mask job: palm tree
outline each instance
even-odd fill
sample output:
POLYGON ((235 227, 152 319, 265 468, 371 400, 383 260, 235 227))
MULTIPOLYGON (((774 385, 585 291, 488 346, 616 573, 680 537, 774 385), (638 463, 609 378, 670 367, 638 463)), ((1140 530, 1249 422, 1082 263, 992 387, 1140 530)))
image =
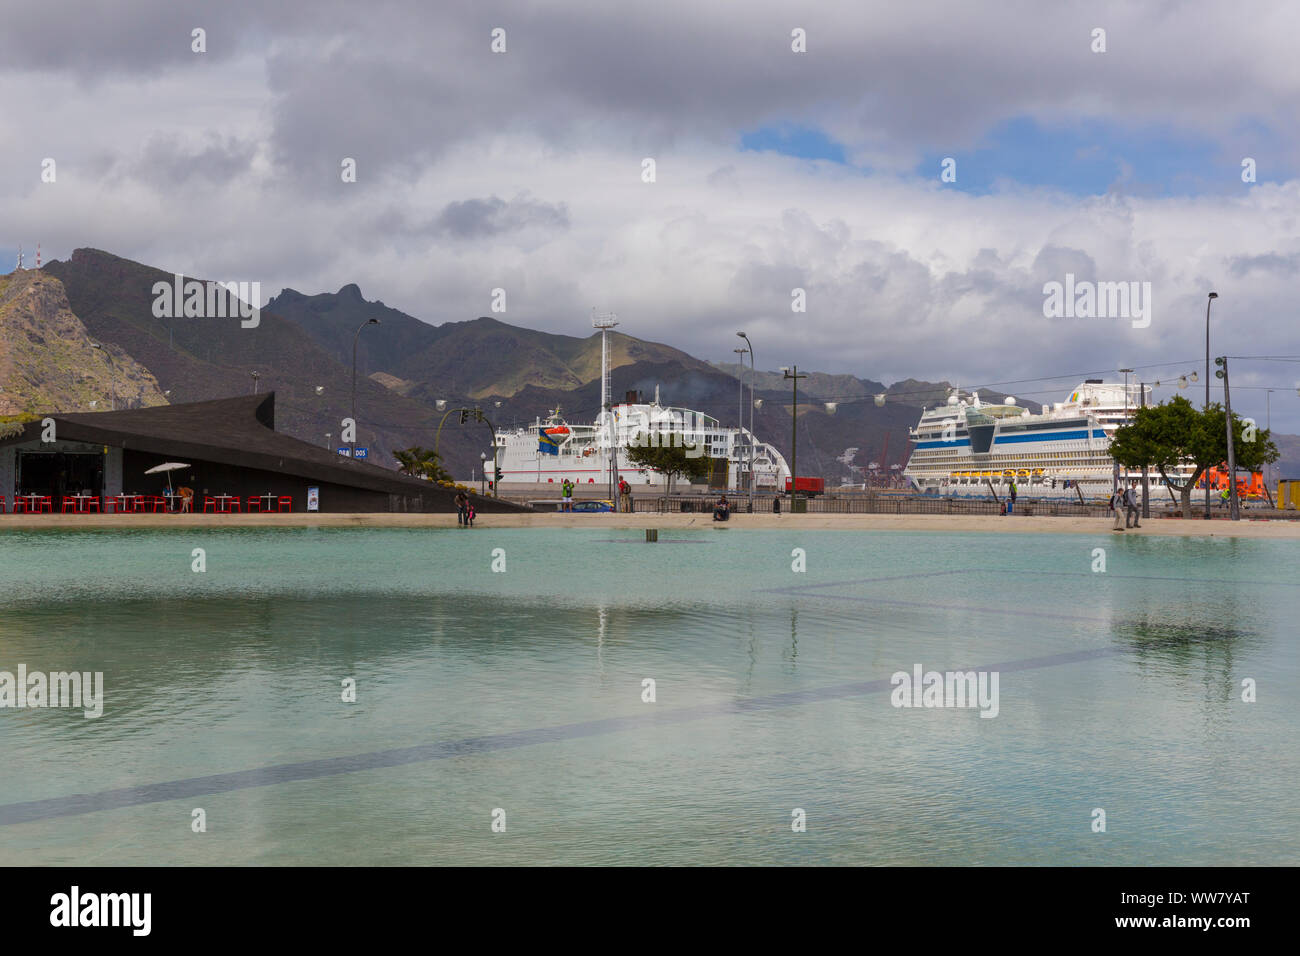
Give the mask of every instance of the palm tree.
POLYGON ((450 475, 441 465, 440 458, 434 451, 417 446, 413 446, 407 449, 393 451, 394 457, 399 466, 400 473, 433 481, 450 480, 450 475))

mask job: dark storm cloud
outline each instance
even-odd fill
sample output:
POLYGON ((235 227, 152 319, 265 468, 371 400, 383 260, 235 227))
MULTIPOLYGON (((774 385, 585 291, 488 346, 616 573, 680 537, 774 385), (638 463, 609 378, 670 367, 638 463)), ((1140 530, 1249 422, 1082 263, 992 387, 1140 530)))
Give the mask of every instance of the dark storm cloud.
POLYGON ((461 239, 485 238, 529 228, 563 230, 569 227, 568 211, 565 204, 553 205, 521 197, 508 202, 494 196, 488 199, 472 199, 449 203, 433 223, 433 231, 461 239))
POLYGON ((213 185, 223 185, 238 178, 248 171, 256 152, 256 145, 251 142, 211 135, 206 146, 196 149, 188 148, 173 137, 159 136, 152 139, 145 146, 138 160, 122 164, 120 171, 140 180, 159 182, 178 187, 195 182, 201 182, 213 185))
MULTIPOLYGON (((733 144, 741 132, 772 121, 824 126, 851 148, 895 153, 902 163, 928 148, 960 148, 1008 117, 1033 114, 1052 121, 1097 114, 1144 116, 1200 129, 1229 123, 1244 112, 1287 129, 1285 98, 1295 83, 1267 71, 1242 40, 1246 25, 1211 6, 1188 5, 1189 15, 1153 23, 1153 13, 1116 2, 1077 9, 1042 6, 900 5, 871 9, 849 2, 828 2, 807 10, 776 3, 702 3, 673 0, 642 4, 484 2, 473 4, 330 0, 200 2, 196 0, 71 0, 56 5, 11 4, 0 32, 0 69, 66 72, 88 84, 125 75, 193 74, 196 102, 220 91, 210 67, 244 54, 263 59, 269 85, 273 154, 288 169, 285 183, 316 191, 337 178, 342 157, 358 159, 360 184, 382 176, 413 175, 458 142, 522 129, 570 149, 596 136, 633 151, 667 150, 693 138, 733 144), (1102 56, 1090 51, 1090 32, 1100 24, 1108 28, 1110 49, 1102 56), (1239 28, 1201 49, 1217 18, 1239 28), (208 53, 191 53, 190 30, 206 29, 208 53), (807 31, 807 54, 790 49, 793 27, 807 31), (506 30, 506 53, 490 51, 491 32, 506 30), (1224 83, 1245 68, 1250 79, 1224 83)), ((1273 10, 1271 30, 1296 26, 1296 14, 1273 10)))
POLYGON ((1274 253, 1260 255, 1235 257, 1229 261, 1229 271, 1234 277, 1241 278, 1252 272, 1262 272, 1285 276, 1295 275, 1300 269, 1300 253, 1281 255, 1274 253))

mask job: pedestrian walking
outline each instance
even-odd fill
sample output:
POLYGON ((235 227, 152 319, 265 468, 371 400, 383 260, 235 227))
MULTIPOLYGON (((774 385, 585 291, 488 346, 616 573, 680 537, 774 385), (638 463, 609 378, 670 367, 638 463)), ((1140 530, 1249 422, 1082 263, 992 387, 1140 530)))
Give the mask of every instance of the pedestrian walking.
POLYGON ((1118 532, 1124 531, 1123 522, 1123 495, 1121 491, 1117 489, 1113 493, 1109 502, 1109 506, 1114 514, 1114 518, 1112 530, 1118 532))
POLYGON ((1126 513, 1126 527, 1140 528, 1140 518, 1139 503, 1136 488, 1136 482, 1131 482, 1130 486, 1125 493, 1124 502, 1126 513))

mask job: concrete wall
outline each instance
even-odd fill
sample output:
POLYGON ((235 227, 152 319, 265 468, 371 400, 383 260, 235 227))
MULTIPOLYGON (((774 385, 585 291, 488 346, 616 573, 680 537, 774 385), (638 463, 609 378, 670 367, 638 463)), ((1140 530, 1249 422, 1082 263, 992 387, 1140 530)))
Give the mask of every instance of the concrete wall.
POLYGON ((16 471, 16 446, 10 445, 0 447, 0 495, 4 496, 7 511, 12 509, 12 497, 15 491, 16 471))

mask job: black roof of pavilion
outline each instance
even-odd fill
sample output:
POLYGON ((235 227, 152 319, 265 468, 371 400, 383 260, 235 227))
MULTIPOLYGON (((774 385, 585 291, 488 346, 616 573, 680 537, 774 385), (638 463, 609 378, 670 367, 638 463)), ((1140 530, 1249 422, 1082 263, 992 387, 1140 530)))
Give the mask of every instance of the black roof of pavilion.
MULTIPOLYGON (((54 418, 57 439, 105 445, 160 455, 169 460, 219 462, 398 495, 448 494, 447 489, 302 441, 274 430, 275 392, 256 395, 118 411, 62 414, 56 412, 43 417, 54 418)), ((0 446, 39 440, 42 430, 41 420, 25 423, 22 433, 0 439, 0 446)))

